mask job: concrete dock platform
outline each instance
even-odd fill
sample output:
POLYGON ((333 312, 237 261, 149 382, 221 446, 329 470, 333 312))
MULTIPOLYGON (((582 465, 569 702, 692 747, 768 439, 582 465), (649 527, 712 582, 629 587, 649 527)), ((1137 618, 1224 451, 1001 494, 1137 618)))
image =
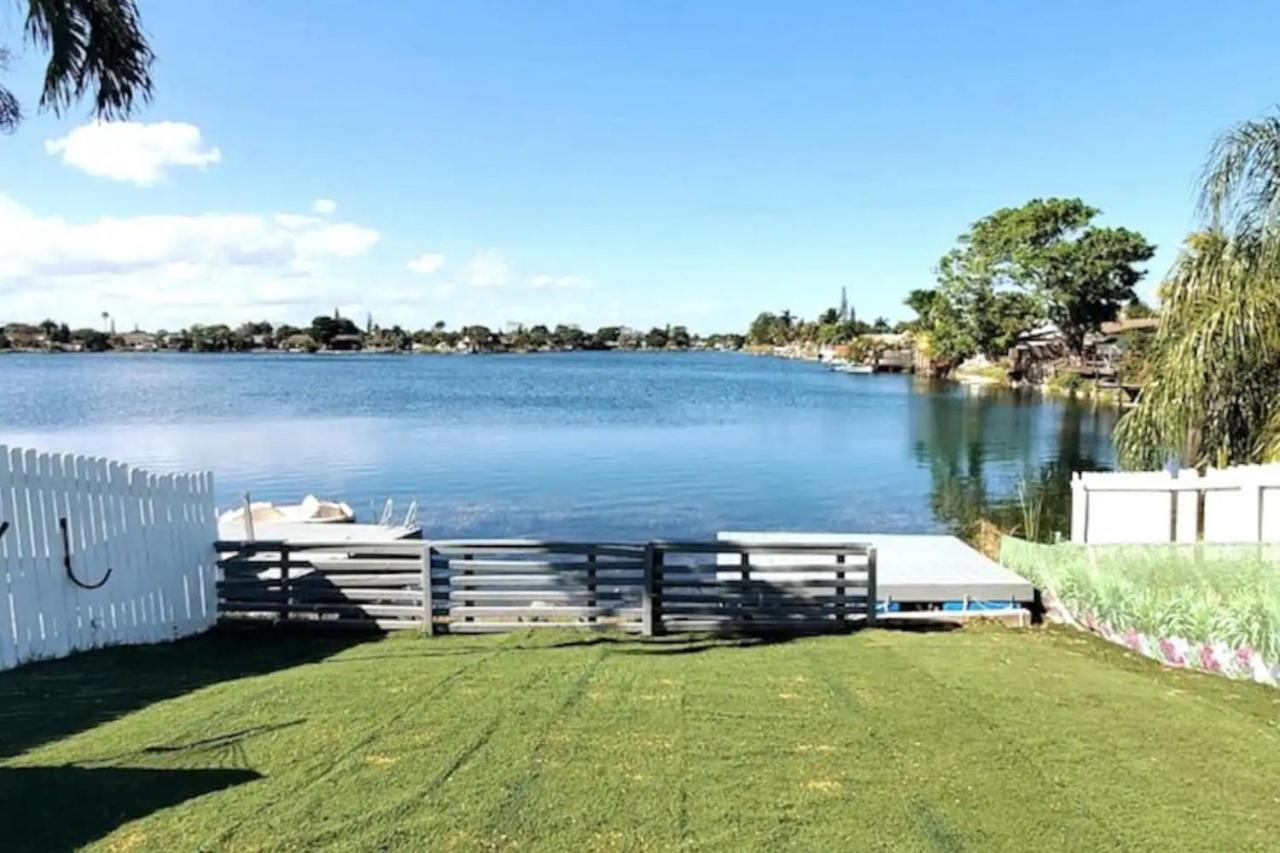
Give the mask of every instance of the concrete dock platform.
MULTIPOLYGON (((835 544, 846 543, 867 543, 877 548, 878 597, 883 601, 906 604, 939 604, 961 602, 1002 603, 1014 607, 1032 602, 1035 590, 1027 580, 978 552, 954 536, 939 535, 791 532, 726 531, 718 534, 717 538, 746 544, 785 543, 835 544)), ((780 554, 754 555, 751 562, 758 565, 814 562, 813 556, 780 554)), ((732 564, 733 555, 726 555, 723 562, 732 564)))

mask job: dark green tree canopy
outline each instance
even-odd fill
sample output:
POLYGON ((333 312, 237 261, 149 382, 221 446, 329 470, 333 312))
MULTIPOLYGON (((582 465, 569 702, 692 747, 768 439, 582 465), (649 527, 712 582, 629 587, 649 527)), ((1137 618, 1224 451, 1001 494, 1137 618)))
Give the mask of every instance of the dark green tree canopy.
POLYGON ((939 262, 937 290, 913 292, 907 299, 934 338, 935 351, 943 358, 954 360, 977 353, 1002 356, 1020 333, 1043 321, 1055 322, 1078 352, 1086 333, 1118 315, 1119 309, 1136 298, 1133 288, 1146 272, 1139 265, 1150 259, 1155 249, 1138 233, 1122 228, 1104 228, 1092 224, 1100 212, 1079 199, 1034 199, 1021 207, 1001 209, 977 222, 939 262))

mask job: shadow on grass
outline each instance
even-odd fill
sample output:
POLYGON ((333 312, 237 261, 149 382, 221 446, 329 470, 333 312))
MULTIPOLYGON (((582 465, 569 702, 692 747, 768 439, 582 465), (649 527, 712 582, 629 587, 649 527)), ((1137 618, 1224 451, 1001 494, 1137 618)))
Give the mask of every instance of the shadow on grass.
MULTIPOLYGON (((62 767, 0 767, 0 802, 3 806, 4 850, 60 851, 76 849, 105 835, 125 823, 199 796, 260 778, 260 774, 248 769, 218 769, 85 768, 66 765, 62 767)), ((163 839, 137 839, 139 843, 164 847, 163 839)))
MULTIPOLYGON (((550 651, 605 647, 620 654, 647 655, 683 655, 720 650, 764 648, 816 637, 852 636, 866 629, 858 624, 824 630, 791 631, 781 629, 754 631, 739 630, 719 632, 673 633, 652 637, 618 631, 607 632, 566 623, 562 629, 531 628, 523 632, 516 630, 504 636, 527 638, 533 642, 525 646, 519 639, 499 649, 502 654, 550 651)), ((322 665, 347 666, 365 664, 370 661, 393 659, 424 659, 492 655, 496 648, 488 643, 472 645, 475 634, 447 635, 438 637, 425 639, 422 645, 395 652, 354 656, 322 661, 322 665)), ((944 633, 959 629, 963 625, 949 620, 896 619, 882 616, 875 624, 876 629, 908 633, 944 633)))
POLYGON ((212 757, 218 766, 250 767, 249 761, 243 747, 244 742, 254 737, 275 732, 306 723, 306 717, 285 722, 257 726, 186 742, 154 744, 122 753, 79 760, 76 764, 87 767, 110 766, 119 764, 136 765, 151 761, 164 761, 201 759, 212 757))
POLYGON ((248 631, 218 631, 172 643, 144 646, 122 646, 77 654, 65 659, 29 664, 0 675, 0 760, 111 721, 152 704, 183 695, 217 683, 265 674, 322 660, 370 637, 296 636, 267 629, 248 631))

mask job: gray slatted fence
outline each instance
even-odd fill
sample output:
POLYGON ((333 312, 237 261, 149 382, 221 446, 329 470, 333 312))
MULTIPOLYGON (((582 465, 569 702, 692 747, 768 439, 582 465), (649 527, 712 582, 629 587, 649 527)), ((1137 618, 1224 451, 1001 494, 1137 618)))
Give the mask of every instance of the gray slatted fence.
POLYGON ((423 541, 359 544, 297 544, 260 540, 249 542, 218 542, 215 547, 224 557, 219 563, 218 608, 223 619, 275 620, 308 623, 337 628, 365 628, 387 630, 420 627, 427 623, 423 591, 431 583, 424 584, 423 541))
POLYGON ((728 541, 705 542, 653 542, 649 548, 654 597, 654 631, 826 630, 875 620, 876 553, 873 547, 859 543, 837 544, 781 543, 745 544, 728 541))
POLYGON ((217 588, 222 618, 286 621, 320 627, 393 629, 422 628, 429 632, 482 633, 547 627, 610 628, 653 635, 670 631, 831 630, 875 620, 876 555, 867 544, 742 544, 731 542, 583 543, 528 540, 454 540, 359 544, 288 544, 280 542, 217 542, 222 573, 217 588))

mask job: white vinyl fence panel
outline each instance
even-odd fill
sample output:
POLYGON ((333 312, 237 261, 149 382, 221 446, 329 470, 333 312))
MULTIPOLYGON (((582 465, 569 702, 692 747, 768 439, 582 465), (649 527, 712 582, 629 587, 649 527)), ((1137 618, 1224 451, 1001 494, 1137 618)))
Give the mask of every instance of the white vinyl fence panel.
POLYGON ((37 659, 54 658, 105 645, 161 642, 204 631, 214 624, 216 616, 214 541, 217 533, 210 473, 158 475, 102 459, 39 452, 0 446, 0 597, 0 671, 37 659))
POLYGON ((1170 472, 1107 472, 1075 474, 1072 483, 1072 541, 1083 543, 1122 543, 1201 542, 1223 543, 1280 542, 1280 464, 1208 469, 1202 474, 1194 470, 1170 472))

